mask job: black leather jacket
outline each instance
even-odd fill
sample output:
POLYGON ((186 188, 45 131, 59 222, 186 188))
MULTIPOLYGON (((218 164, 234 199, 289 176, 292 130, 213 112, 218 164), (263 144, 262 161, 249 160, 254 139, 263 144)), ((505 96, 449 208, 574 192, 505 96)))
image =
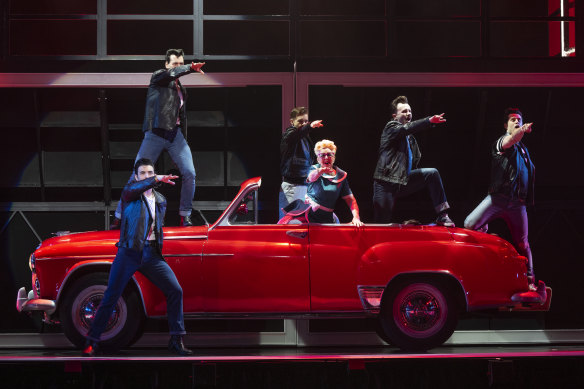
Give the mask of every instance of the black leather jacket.
POLYGON ((521 141, 506 150, 502 150, 500 146, 503 136, 494 143, 491 149, 492 158, 491 179, 489 190, 489 194, 499 194, 514 199, 525 201, 526 205, 534 205, 534 199, 535 167, 532 162, 527 149, 521 141), (527 193, 524 197, 520 195, 518 166, 520 167, 527 166, 529 179, 528 180, 527 193), (522 157, 521 148, 525 152, 525 156, 527 160, 527 164, 517 160, 522 157))
POLYGON ((412 169, 416 168, 421 157, 421 153, 413 134, 433 126, 429 120, 430 116, 409 123, 403 124, 394 120, 388 122, 382 132, 379 150, 379 158, 375 169, 373 178, 377 180, 404 185, 408 184, 408 174, 407 170, 408 164, 408 141, 412 152, 412 169))
MULTIPOLYGON (((122 213, 120 229, 120 239, 116 246, 131 249, 142 252, 149 231, 149 227, 152 223, 152 219, 148 205, 143 193, 157 185, 154 176, 140 181, 130 181, 124 188, 121 195, 122 207, 122 213)), ((166 199, 159 193, 153 190, 155 197, 155 234, 158 247, 162 251, 163 237, 162 228, 167 204, 166 199)))
POLYGON ((189 65, 183 65, 169 69, 162 69, 158 70, 152 74, 147 94, 144 120, 142 129, 145 132, 156 128, 168 131, 172 131, 176 127, 177 119, 180 115, 180 124, 184 134, 186 134, 187 128, 186 108, 187 92, 182 86, 178 80, 179 77, 194 72, 189 65), (181 101, 177 87, 177 83, 183 96, 183 105, 181 109, 180 105, 181 101))
POLYGON ((283 180, 292 184, 302 184, 306 185, 306 179, 313 161, 312 152, 314 145, 309 135, 312 129, 310 122, 299 128, 290 127, 283 133, 280 145, 281 158, 280 169, 283 180), (308 158, 305 153, 304 149, 308 149, 308 158))

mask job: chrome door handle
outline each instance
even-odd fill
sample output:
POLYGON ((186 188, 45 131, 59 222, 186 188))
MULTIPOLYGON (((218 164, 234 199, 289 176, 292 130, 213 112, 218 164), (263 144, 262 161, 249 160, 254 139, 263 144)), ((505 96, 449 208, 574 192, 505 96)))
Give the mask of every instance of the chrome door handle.
POLYGON ((307 237, 308 233, 306 232, 290 231, 286 231, 286 235, 297 238, 299 238, 303 239, 307 237))

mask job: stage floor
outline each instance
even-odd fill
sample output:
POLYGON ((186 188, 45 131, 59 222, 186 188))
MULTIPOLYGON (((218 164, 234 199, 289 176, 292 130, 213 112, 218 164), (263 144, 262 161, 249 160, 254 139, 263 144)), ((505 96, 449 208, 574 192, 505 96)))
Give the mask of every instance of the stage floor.
POLYGON ((0 349, 0 389, 29 388, 141 388, 175 389, 182 388, 246 389, 251 388, 353 389, 402 388, 407 389, 436 387, 485 389, 498 388, 516 389, 520 388, 581 389, 584 385, 584 344, 558 345, 451 346, 439 347, 424 353, 407 353, 391 347, 297 347, 227 348, 193 348, 196 355, 189 357, 174 356, 163 348, 131 348, 115 354, 85 358, 75 349, 39 349, 27 348, 0 349))
POLYGON ((108 361, 168 361, 217 362, 260 362, 343 361, 357 360, 362 361, 379 361, 395 359, 425 359, 484 358, 488 359, 499 358, 513 359, 538 357, 543 358, 565 357, 578 358, 584 357, 584 344, 572 345, 517 345, 495 346, 467 346, 439 347, 423 353, 408 353, 392 347, 275 347, 249 348, 198 348, 189 346, 196 353, 192 356, 186 357, 175 356, 163 348, 132 348, 113 354, 105 354, 90 358, 82 357, 79 350, 69 349, 0 349, 0 363, 19 362, 52 362, 80 360, 85 361, 95 360, 108 361))

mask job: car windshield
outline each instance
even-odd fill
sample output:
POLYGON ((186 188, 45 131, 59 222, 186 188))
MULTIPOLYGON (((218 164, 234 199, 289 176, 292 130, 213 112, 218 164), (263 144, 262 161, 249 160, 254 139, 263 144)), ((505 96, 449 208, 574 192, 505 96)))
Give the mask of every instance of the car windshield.
POLYGON ((234 225, 242 225, 257 224, 257 190, 252 190, 243 196, 241 200, 229 217, 229 224, 234 225))

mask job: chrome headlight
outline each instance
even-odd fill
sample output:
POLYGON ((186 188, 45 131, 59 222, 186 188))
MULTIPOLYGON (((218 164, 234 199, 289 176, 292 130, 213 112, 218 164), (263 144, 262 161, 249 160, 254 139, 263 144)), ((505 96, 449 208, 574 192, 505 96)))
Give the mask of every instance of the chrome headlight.
POLYGON ((35 268, 35 263, 36 259, 35 258, 34 253, 30 255, 29 260, 29 267, 32 272, 35 272, 36 266, 35 268))

